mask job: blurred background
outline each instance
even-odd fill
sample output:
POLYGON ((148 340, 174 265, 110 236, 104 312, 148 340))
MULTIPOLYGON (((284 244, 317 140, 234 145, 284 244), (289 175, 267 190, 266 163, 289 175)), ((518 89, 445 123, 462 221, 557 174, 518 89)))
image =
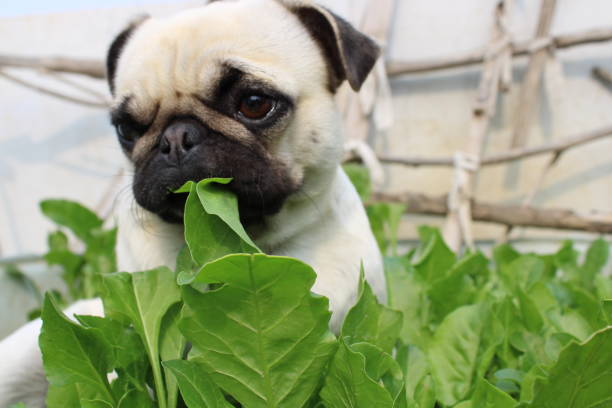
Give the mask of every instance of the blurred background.
MULTIPOLYGON (((560 240, 570 238, 582 243, 612 231, 612 84, 612 3, 608 0, 462 0, 320 0, 325 5, 377 39, 386 48, 384 57, 359 96, 343 88, 337 99, 344 114, 347 139, 347 159, 363 161, 370 170, 375 190, 372 201, 396 201, 408 205, 398 230, 401 243, 408 246, 418 240, 417 225, 439 225, 452 248, 475 245, 484 248, 505 240, 538 252, 556 248, 560 240)), ((40 258, 47 249, 47 233, 56 228, 39 212, 39 201, 50 197, 77 200, 104 217, 110 213, 114 198, 124 188, 123 157, 105 107, 109 97, 101 66, 108 46, 116 34, 138 15, 166 16, 184 8, 202 7, 204 1, 168 2, 146 1, 45 1, 7 2, 0 7, 0 267, 16 264, 41 288, 61 288, 61 281, 40 258)), ((0 338, 26 320, 22 312, 37 305, 22 284, 7 274, 0 274, 0 338)))

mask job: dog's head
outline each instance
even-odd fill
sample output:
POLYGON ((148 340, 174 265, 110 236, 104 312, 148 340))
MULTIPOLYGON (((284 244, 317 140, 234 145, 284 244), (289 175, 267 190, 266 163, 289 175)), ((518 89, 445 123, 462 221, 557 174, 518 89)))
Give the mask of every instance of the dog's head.
POLYGON ((294 0, 243 0, 239 1, 219 1, 166 18, 144 19, 129 26, 112 42, 107 59, 108 81, 113 95, 112 122, 116 128, 120 144, 134 167, 133 191, 136 200, 141 206, 168 221, 181 221, 185 198, 171 193, 187 181, 213 177, 233 177, 230 187, 238 197, 241 216, 246 221, 278 212, 287 198, 308 183, 309 172, 336 167, 341 157, 342 143, 333 96, 339 85, 346 79, 354 89, 359 89, 378 57, 378 47, 368 38, 326 9, 306 1, 294 0))

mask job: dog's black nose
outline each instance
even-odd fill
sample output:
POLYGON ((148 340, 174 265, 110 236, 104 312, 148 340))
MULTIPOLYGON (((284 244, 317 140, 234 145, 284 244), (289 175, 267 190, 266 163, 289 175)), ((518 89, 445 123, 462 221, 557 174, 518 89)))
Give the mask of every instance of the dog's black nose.
POLYGON ((200 144, 203 136, 204 128, 194 120, 188 119, 183 120, 177 120, 171 123, 163 132, 159 146, 161 154, 165 156, 172 162, 179 162, 191 149, 200 144))

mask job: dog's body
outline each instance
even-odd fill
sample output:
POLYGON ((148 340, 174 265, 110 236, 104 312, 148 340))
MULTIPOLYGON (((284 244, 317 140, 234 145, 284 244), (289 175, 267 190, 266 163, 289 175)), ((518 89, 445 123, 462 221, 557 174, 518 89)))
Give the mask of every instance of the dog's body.
MULTIPOLYGON (((183 201, 168 193, 188 180, 209 177, 234 177, 229 187, 237 195, 242 220, 258 246, 266 253, 296 257, 313 266, 318 275, 313 291, 329 298, 333 313, 331 326, 336 331, 356 297, 361 263, 373 291, 384 301, 386 291, 381 258, 359 197, 339 165, 343 146, 338 114, 334 104, 334 92, 345 79, 357 90, 376 61, 377 48, 371 41, 325 9, 300 0, 245 0, 236 2, 219 2, 166 19, 150 19, 126 29, 112 44, 107 65, 114 104, 112 117, 122 146, 134 172, 133 197, 124 198, 117 206, 119 233, 116 251, 120 270, 133 272, 163 265, 174 267, 177 253, 184 244, 181 221, 183 201)), ((30 323, 0 343, 0 408, 22 400, 29 407, 43 406, 46 383, 37 344, 40 321, 30 323)), ((74 304, 66 314, 102 314, 102 305, 98 299, 74 304)))

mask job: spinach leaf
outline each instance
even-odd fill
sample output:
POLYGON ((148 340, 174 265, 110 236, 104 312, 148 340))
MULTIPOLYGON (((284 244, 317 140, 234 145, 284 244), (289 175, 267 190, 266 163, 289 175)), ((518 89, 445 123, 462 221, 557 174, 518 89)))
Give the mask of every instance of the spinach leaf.
POLYGON ((366 369, 366 357, 361 353, 353 350, 344 341, 340 341, 340 346, 334 356, 326 377, 324 386, 320 394, 325 407, 332 408, 392 408, 394 403, 392 398, 388 391, 374 379, 368 376, 366 369))
POLYGON ((51 297, 46 295, 42 312, 43 323, 40 338, 40 343, 45 371, 49 382, 54 389, 51 393, 47 402, 49 407, 63 407, 62 399, 76 401, 76 397, 82 405, 87 400, 96 399, 112 407, 117 403, 112 392, 106 376, 112 365, 112 353, 110 345, 103 339, 95 329, 83 327, 71 321, 62 314, 51 297))
POLYGON ((133 273, 117 273, 103 276, 103 282, 104 286, 103 299, 106 315, 128 324, 132 324, 142 341, 152 367, 156 393, 160 408, 166 408, 166 391, 161 371, 159 346, 160 330, 162 319, 171 307, 180 301, 180 292, 175 282, 174 274, 169 268, 161 267, 149 271, 133 273))
POLYGON ((188 286, 181 287, 186 308, 180 324, 181 331, 200 353, 199 361, 217 385, 244 405, 251 407, 301 407, 310 399, 318 386, 325 367, 334 352, 337 343, 328 328, 330 316, 327 299, 309 293, 316 276, 311 267, 295 259, 254 254, 240 254, 228 256, 206 264, 195 278, 195 282, 218 283, 223 286, 215 290, 202 293, 188 286))
POLYGON ((190 361, 180 360, 175 360, 171 361, 166 361, 162 364, 174 375, 177 381, 184 399, 189 408, 231 408, 232 406, 225 399, 222 393, 212 380, 206 371, 205 366, 195 360, 190 361))

